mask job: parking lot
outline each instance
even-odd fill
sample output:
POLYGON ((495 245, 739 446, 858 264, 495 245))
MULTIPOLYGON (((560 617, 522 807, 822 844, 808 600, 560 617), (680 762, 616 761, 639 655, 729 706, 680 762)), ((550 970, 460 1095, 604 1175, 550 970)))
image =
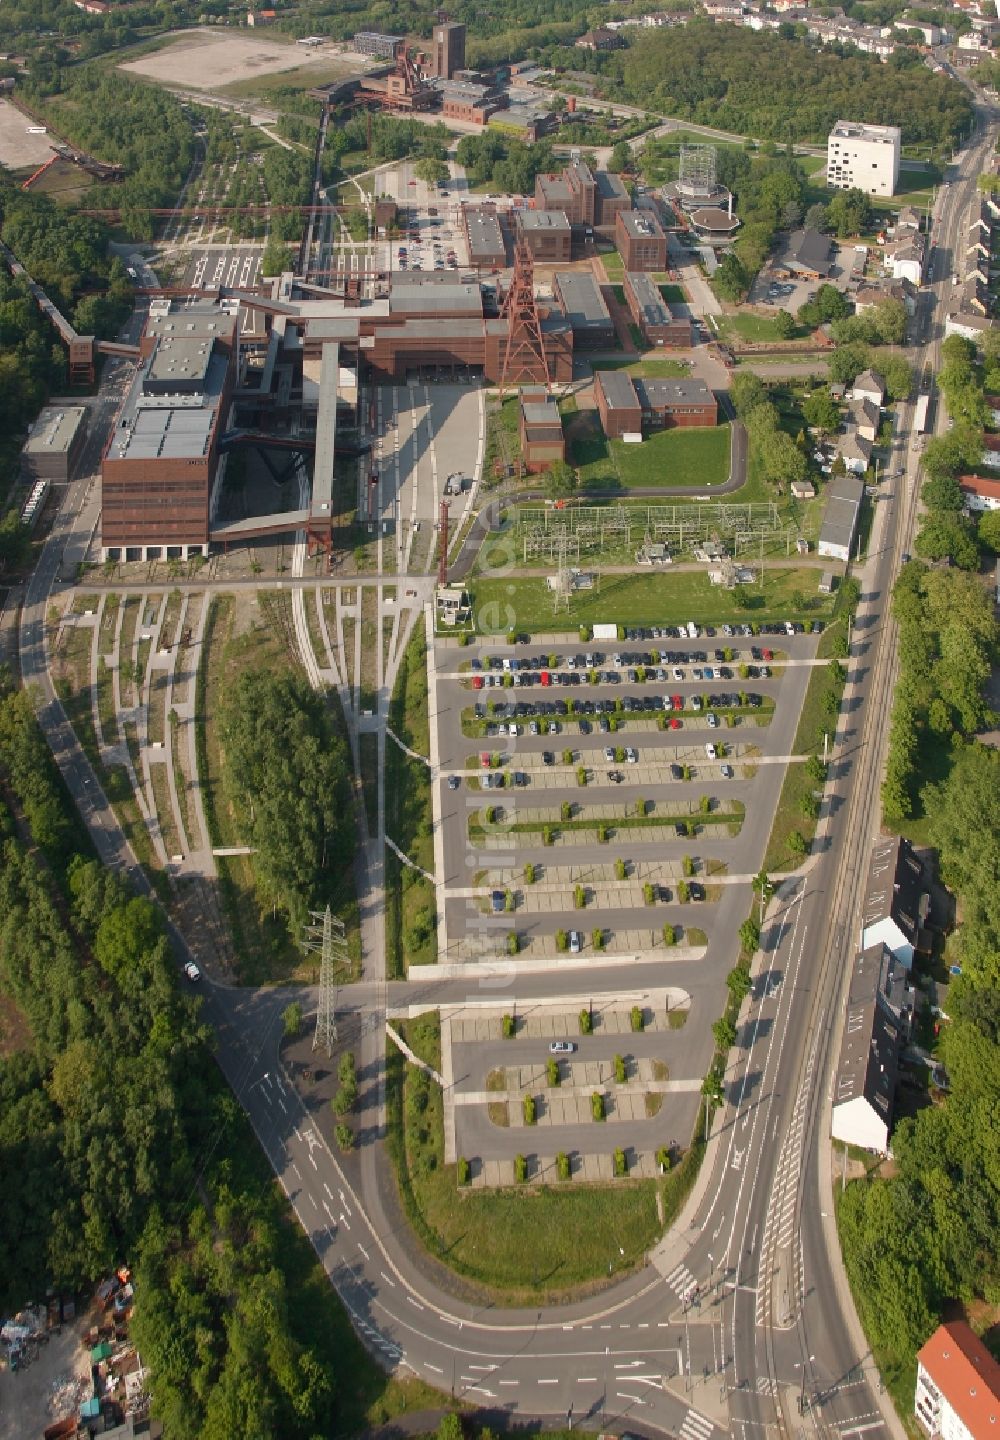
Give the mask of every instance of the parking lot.
POLYGON ((619 1151, 631 1176, 652 1176, 694 1123, 726 972, 735 961, 737 929, 747 913, 750 881, 760 868, 811 673, 819 635, 784 623, 744 635, 743 626, 628 630, 620 640, 583 642, 578 634, 461 644, 438 639, 433 654, 432 735, 436 733, 435 819, 439 962, 517 995, 517 973, 552 972, 560 999, 490 1009, 487 997, 442 1017, 446 1142, 451 1157, 468 1156, 472 1186, 512 1185, 522 1163, 531 1179, 611 1180, 619 1151), (609 975, 622 977, 617 995, 594 1014, 591 1034, 580 1024, 595 971, 605 992, 609 975))
POLYGON ((260 277, 263 251, 262 247, 245 244, 234 246, 220 244, 204 246, 193 251, 187 258, 181 283, 184 288, 212 291, 222 287, 249 290, 255 287, 260 277))
POLYGON ((412 162, 403 161, 391 168, 379 171, 378 183, 380 191, 393 197, 400 207, 402 232, 396 240, 378 242, 376 260, 378 267, 421 274, 459 270, 468 264, 467 247, 452 183, 443 188, 426 183, 417 177, 412 162))
POLYGON ((450 1084, 446 1119, 448 1151, 472 1157, 471 1184, 511 1184, 515 1155, 526 1154, 535 1173, 544 1179, 562 1152, 569 1158, 571 1179, 611 1179, 611 1152, 618 1147, 626 1152, 630 1175, 652 1176, 657 1170, 657 1153, 662 1148, 675 1155, 678 1139, 689 1133, 700 1095, 698 1036, 686 1023, 692 997, 682 988, 649 990, 636 1005, 642 1029, 633 1029, 634 1006, 627 1001, 609 1002, 590 1011, 592 1034, 580 1034, 579 1013, 556 1005, 531 1007, 518 1015, 513 1035, 503 1037, 502 1016, 461 1011, 443 1016, 441 1053, 450 1084), (602 1096, 602 1121, 595 1124, 594 1093, 602 1096))
POLYGON ((781 629, 780 635, 670 634, 587 647, 575 635, 540 644, 459 646, 439 641, 435 656, 439 755, 438 814, 443 871, 438 899, 445 912, 443 961, 450 963, 511 956, 538 964, 601 958, 677 962, 706 948, 724 892, 759 868, 818 637, 781 629))

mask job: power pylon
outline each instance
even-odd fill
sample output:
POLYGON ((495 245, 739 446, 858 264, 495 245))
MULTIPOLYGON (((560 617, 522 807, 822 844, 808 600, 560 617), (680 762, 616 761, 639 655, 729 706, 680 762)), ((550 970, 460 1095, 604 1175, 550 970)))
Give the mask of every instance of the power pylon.
POLYGON ((340 968, 346 969, 349 963, 345 925, 327 906, 324 912, 310 912, 313 921, 305 926, 301 945, 304 950, 319 954, 321 958, 319 992, 315 1032, 312 1046, 313 1050, 324 1048, 328 1057, 332 1059, 333 1047, 337 1039, 335 973, 340 968))
POLYGON ((513 277, 501 308, 501 316, 506 319, 508 326, 500 379, 501 402, 509 385, 517 386, 523 382, 550 385, 550 376, 538 303, 534 294, 532 253, 523 240, 519 240, 515 248, 513 277))

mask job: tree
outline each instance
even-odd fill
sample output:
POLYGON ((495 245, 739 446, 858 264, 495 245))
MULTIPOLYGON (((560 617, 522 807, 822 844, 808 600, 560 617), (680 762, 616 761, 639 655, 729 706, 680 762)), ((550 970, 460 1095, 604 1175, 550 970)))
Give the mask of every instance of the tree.
POLYGON ((616 142, 612 148, 607 168, 609 172, 619 174, 631 169, 632 165, 632 153, 628 141, 621 140, 616 142))
POLYGON ((827 204, 827 223, 839 238, 863 234, 871 228, 872 220, 872 208, 869 198, 856 187, 845 191, 838 191, 827 204))
POLYGON ((291 249, 288 244, 272 237, 265 246, 262 259, 262 275, 267 276, 277 276, 292 268, 291 249))
POLYGON ((759 949, 760 940, 760 926, 754 917, 749 917, 741 923, 739 930, 739 937, 742 951, 747 954, 752 955, 759 949))
POLYGON ((874 305, 873 320, 878 336, 883 344, 901 345, 905 341, 907 318, 906 308, 903 302, 890 296, 874 305))
POLYGON ((576 493, 577 485, 577 473, 566 461, 558 460, 553 462, 545 473, 545 488, 547 496, 551 499, 561 499, 571 497, 576 493))
POLYGON ((985 511, 979 519, 977 531, 980 544, 984 547, 1000 554, 1000 510, 985 511))
POLYGON ((958 482, 954 475, 937 473, 923 483, 921 497, 928 509, 935 511, 957 513, 964 508, 964 497, 958 482))
POLYGON ((790 339, 793 335, 795 331, 795 322, 792 316, 789 312, 782 310, 775 316, 774 325, 776 335, 781 339, 790 339))
POLYGON ((746 269, 736 255, 731 252, 726 255, 713 277, 713 285, 720 298, 733 303, 737 303, 743 300, 749 288, 750 278, 746 269))
POLYGON ((802 404, 802 414, 808 425, 819 430, 831 433, 839 429, 840 419, 840 408, 826 387, 821 387, 812 391, 802 404))
POLYGON ((282 1011, 282 1017, 284 1034, 287 1039, 296 1039, 301 1032, 303 1015, 301 1005, 297 1002, 292 1002, 282 1011))
POLYGON ((297 928, 311 908, 317 908, 332 887, 332 879, 352 858, 355 834, 349 798, 347 742, 333 728, 324 698, 313 691, 303 675, 246 670, 222 700, 218 724, 226 757, 223 783, 226 794, 255 850, 254 866, 259 887, 268 901, 287 910, 290 928, 297 928))
POLYGON ((735 1024, 727 1017, 722 1017, 713 1023, 712 1030, 717 1050, 727 1052, 736 1043, 737 1033, 735 1024))
POLYGON ((427 183, 435 185, 439 182, 445 182, 449 179, 450 173, 447 163, 440 159, 429 157, 418 159, 414 167, 414 172, 417 177, 427 183))
POLYGON ((761 378, 750 371, 739 371, 733 376, 730 387, 730 399, 738 418, 745 420, 754 409, 767 401, 767 390, 761 378))
POLYGON ((923 518, 914 542, 914 551, 923 558, 932 561, 948 558, 962 570, 975 570, 978 566, 979 554, 971 523, 963 517, 945 512, 928 512, 923 518))
POLYGON ((913 371, 907 360, 900 354, 883 354, 879 358, 879 367, 885 384, 887 397, 893 401, 905 399, 910 393, 913 383, 913 371))
POLYGON ((734 1001, 737 1005, 741 1004, 751 988, 751 980, 749 968, 740 964, 729 971, 727 978, 727 986, 734 1001))
POLYGON ((830 379, 838 383, 847 384, 852 383, 856 376, 870 365, 870 351, 866 345, 854 343, 837 347, 827 361, 830 379))
POLYGON ((813 202, 806 211, 804 219, 804 227, 813 229, 824 230, 828 227, 828 206, 822 202, 813 202))

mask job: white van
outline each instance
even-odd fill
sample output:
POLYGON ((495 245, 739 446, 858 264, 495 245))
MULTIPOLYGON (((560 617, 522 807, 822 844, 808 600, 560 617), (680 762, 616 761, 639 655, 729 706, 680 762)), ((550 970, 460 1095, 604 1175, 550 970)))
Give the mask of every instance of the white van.
POLYGON ((700 632, 698 626, 693 622, 688 622, 686 629, 688 638, 693 639, 698 638, 700 632))

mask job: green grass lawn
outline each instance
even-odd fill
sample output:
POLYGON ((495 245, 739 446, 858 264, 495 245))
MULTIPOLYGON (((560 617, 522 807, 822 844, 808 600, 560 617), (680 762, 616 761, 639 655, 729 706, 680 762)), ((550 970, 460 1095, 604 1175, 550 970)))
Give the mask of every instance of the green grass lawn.
POLYGON ((613 283, 619 283, 624 273, 624 264, 621 257, 616 250, 600 256, 609 281, 613 283))
MULTIPOLYGON (((804 858, 789 847, 789 837, 798 831, 808 843, 815 836, 816 820, 805 814, 802 808, 806 796, 822 788, 808 773, 804 764, 787 766, 763 866, 769 872, 778 872, 798 866, 804 858)), ((827 705, 827 698, 835 689, 838 701, 844 686, 834 683, 830 672, 821 666, 811 670, 792 750, 796 754, 822 754, 824 732, 829 733, 832 740, 836 722, 827 705)), ((817 658, 832 657, 839 642, 846 634, 846 619, 839 618, 823 632, 817 650, 817 658)))
POLYGON ((668 486, 703 486, 707 489, 725 482, 729 476, 730 430, 728 425, 709 428, 672 429, 655 433, 638 445, 604 437, 596 411, 583 411, 572 417, 566 425, 570 462, 579 469, 582 490, 616 488, 643 489, 668 486))
MULTIPOLYGON (((772 343, 780 341, 783 337, 779 335, 774 318, 744 311, 718 318, 718 328, 721 339, 740 339, 750 343, 772 343)), ((803 327, 797 326, 791 338, 797 338, 808 333, 803 327)))
MULTIPOLYGON (((510 628, 538 633, 564 631, 577 625, 610 622, 621 624, 677 624, 693 620, 698 623, 759 622, 769 619, 797 618, 797 609, 791 604, 793 595, 815 596, 816 569, 795 567, 781 570, 765 570, 764 587, 752 586, 745 598, 750 607, 742 610, 736 603, 736 593, 712 585, 705 572, 618 574, 604 576, 595 590, 578 592, 571 598, 569 610, 553 611, 551 595, 544 578, 484 578, 471 581, 474 613, 478 614, 487 604, 511 608, 510 628)), ((822 605, 813 605, 801 618, 819 618, 829 614, 833 601, 824 596, 822 605)))
POLYGON ((632 375, 650 378, 678 378, 687 376, 690 372, 690 363, 684 360, 664 357, 657 352, 648 352, 638 359, 633 359, 626 357, 610 357, 593 361, 592 370, 622 370, 632 375))
POLYGON ((687 303, 688 297, 686 292, 681 285, 666 280, 661 276, 653 276, 654 280, 658 282, 661 293, 666 303, 687 303))

